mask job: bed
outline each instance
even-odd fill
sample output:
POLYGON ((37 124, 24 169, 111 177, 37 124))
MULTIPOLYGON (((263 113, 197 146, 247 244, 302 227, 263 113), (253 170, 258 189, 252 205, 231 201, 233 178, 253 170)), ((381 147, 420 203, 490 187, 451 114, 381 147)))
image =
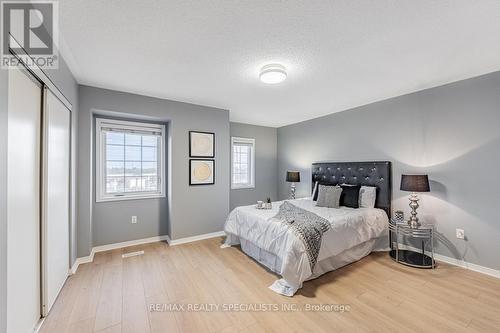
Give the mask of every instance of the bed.
POLYGON ((312 188, 316 182, 327 185, 348 184, 370 186, 376 187, 377 194, 374 208, 350 208, 346 207, 334 208, 317 207, 311 197, 286 201, 301 209, 310 212, 328 221, 330 227, 322 236, 317 260, 312 267, 306 253, 306 244, 289 230, 286 224, 272 222, 284 201, 274 202, 271 210, 258 210, 254 205, 237 207, 228 216, 224 229, 227 236, 223 247, 240 244, 245 253, 282 277, 269 286, 273 291, 286 296, 293 296, 304 282, 363 258, 371 252, 388 250, 389 245, 387 224, 391 209, 391 162, 341 162, 313 163, 312 168, 312 188))

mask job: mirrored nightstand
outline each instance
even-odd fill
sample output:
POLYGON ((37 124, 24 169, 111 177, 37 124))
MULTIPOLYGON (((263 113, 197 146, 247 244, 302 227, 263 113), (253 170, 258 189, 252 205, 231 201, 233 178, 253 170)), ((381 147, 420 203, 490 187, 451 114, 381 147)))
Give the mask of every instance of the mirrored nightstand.
POLYGON ((423 225, 418 228, 411 228, 407 223, 395 223, 391 221, 389 223, 389 229, 391 236, 391 248, 390 255, 392 259, 399 263, 409 266, 420 268, 434 268, 435 266, 433 245, 434 229, 433 225, 423 225), (421 252, 417 251, 409 250, 404 242, 405 239, 421 241, 421 252), (431 255, 430 256, 426 254, 426 246, 429 250, 431 255))

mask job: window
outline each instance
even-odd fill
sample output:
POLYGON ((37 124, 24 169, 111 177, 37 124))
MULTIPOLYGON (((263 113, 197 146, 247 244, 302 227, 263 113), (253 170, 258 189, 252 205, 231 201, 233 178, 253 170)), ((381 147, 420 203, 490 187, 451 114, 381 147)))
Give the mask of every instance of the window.
POLYGON ((231 140, 232 160, 231 169, 231 189, 250 188, 255 188, 255 139, 247 138, 232 137, 231 140))
POLYGON ((97 118, 96 126, 96 202, 157 197, 165 197, 165 187, 163 179, 164 171, 164 143, 165 129, 163 125, 97 118))

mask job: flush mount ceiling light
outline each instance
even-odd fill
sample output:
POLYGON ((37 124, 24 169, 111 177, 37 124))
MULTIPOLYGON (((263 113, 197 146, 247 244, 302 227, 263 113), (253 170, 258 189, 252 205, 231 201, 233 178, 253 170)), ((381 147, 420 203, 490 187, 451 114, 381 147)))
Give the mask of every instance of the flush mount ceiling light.
POLYGON ((286 68, 283 66, 279 64, 269 64, 261 68, 259 77, 262 82, 268 84, 275 84, 283 82, 286 78, 287 77, 286 68))

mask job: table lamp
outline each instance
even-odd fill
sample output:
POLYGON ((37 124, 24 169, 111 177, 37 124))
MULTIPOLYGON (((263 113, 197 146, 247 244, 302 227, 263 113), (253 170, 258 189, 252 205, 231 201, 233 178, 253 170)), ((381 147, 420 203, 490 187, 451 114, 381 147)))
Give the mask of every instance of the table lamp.
POLYGON ((296 190, 295 184, 296 182, 300 182, 300 172, 296 171, 287 171, 286 180, 287 182, 291 182, 290 197, 290 199, 295 199, 295 188, 296 190))
POLYGON ((420 225, 419 220, 417 216, 417 209, 419 206, 418 202, 419 200, 417 192, 430 192, 430 187, 428 177, 427 175, 404 175, 404 173, 401 177, 401 183, 400 190, 412 192, 409 199, 410 200, 411 216, 408 222, 409 226, 413 228, 418 228, 420 225))

